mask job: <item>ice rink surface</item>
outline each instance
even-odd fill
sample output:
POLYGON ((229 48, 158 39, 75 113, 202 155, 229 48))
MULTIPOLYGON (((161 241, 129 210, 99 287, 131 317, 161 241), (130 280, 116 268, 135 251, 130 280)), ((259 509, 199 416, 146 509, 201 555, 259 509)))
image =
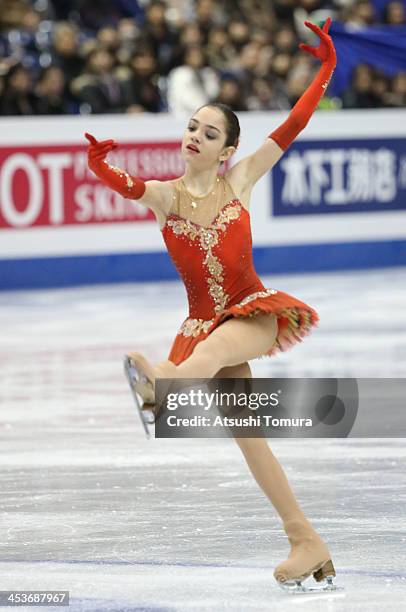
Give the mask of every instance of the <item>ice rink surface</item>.
MULTIPOLYGON (((176 281, 159 284, 105 286, 0 294, 1 343, 0 486, 1 533, 0 546, 0 590, 70 590, 70 611, 273 611, 406 611, 405 444, 402 438, 307 439, 270 440, 271 448, 279 459, 306 514, 328 544, 337 573, 336 582, 346 590, 334 595, 286 595, 275 583, 272 569, 288 555, 289 545, 277 515, 253 479, 236 444, 231 439, 147 440, 139 423, 122 370, 122 354, 138 349, 153 361, 165 360, 177 329, 187 314, 184 288, 176 281)), ((315 307, 321 317, 319 327, 301 344, 284 354, 251 362, 254 377, 406 377, 406 268, 393 269, 262 278, 266 286, 286 291, 315 307)))

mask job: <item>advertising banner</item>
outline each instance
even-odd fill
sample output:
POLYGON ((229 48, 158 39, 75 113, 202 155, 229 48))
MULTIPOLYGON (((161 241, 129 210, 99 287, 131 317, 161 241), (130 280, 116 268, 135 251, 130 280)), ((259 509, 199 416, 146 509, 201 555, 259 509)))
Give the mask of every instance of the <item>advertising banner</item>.
POLYGON ((384 138, 382 139, 360 139, 298 142, 293 144, 281 161, 275 167, 272 174, 273 196, 273 216, 363 212, 379 212, 393 210, 406 210, 406 138, 384 138))
MULTIPOLYGON (((135 117, 117 115, 15 118, 0 118, 0 289, 63 286, 79 284, 177 279, 177 272, 169 256, 154 212, 144 203, 128 200, 106 187, 87 167, 87 142, 83 133, 90 132, 99 140, 113 138, 119 146, 107 158, 108 163, 143 179, 164 181, 183 176, 186 169, 180 145, 187 132, 187 120, 163 113, 153 114, 146 113, 135 117)), ((249 188, 250 196, 240 194, 245 177, 234 176, 233 189, 249 208, 255 266, 259 274, 273 274, 406 265, 406 113, 401 109, 384 109, 377 111, 316 112, 307 126, 275 165, 269 160, 269 169, 249 188)), ((230 160, 230 167, 255 153, 262 145, 267 133, 286 119, 287 112, 238 113, 241 129, 241 145, 230 160)))
MULTIPOLYGON (((71 146, 38 145, 0 148, 0 229, 16 229, 43 226, 58 227, 68 225, 96 224, 153 220, 154 216, 150 210, 136 202, 122 198, 119 194, 104 186, 88 168, 86 146, 71 146)), ((125 169, 131 174, 146 180, 168 180, 176 176, 181 172, 182 164, 178 142, 144 143, 122 144, 118 153, 112 152, 109 156, 109 163, 125 169)))

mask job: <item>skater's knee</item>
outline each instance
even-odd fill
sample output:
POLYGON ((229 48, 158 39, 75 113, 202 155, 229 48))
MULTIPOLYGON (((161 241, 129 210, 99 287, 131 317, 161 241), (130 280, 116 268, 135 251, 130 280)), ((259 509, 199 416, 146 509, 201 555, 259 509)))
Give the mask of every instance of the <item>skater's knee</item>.
POLYGON ((197 358, 199 361, 200 366, 204 368, 209 367, 214 373, 220 370, 223 365, 224 365, 222 359, 221 355, 212 344, 210 346, 207 340, 204 340, 196 345, 193 351, 193 356, 197 358))
POLYGON ((219 329, 205 340, 196 345, 194 352, 200 356, 200 357, 205 356, 219 363, 219 368, 227 363, 227 357, 233 350, 233 339, 227 334, 223 333, 223 330, 219 329))
POLYGON ((213 343, 212 348, 213 352, 218 360, 219 364, 226 366, 230 366, 235 364, 234 360, 238 354, 235 339, 232 334, 228 333, 224 333, 220 334, 215 338, 213 338, 213 343))

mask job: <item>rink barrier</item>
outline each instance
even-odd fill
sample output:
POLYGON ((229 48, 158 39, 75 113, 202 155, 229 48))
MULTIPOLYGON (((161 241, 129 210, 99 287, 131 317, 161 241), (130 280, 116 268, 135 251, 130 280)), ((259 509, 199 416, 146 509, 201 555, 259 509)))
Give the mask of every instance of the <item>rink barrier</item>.
MULTIPOLYGON (((180 146, 188 118, 146 113, 139 116, 110 115, 78 117, 0 117, 0 289, 71 286, 77 284, 169 280, 177 277, 152 211, 136 201, 129 201, 104 186, 87 167, 87 142, 83 134, 88 130, 100 139, 114 137, 120 147, 109 156, 109 162, 143 179, 166 181, 182 175, 185 169, 180 146)), ((406 219, 406 109, 364 109, 335 112, 317 112, 275 167, 255 184, 250 203, 250 217, 256 266, 259 274, 295 273, 385 267, 405 265, 406 219)), ((238 113, 242 134, 240 146, 232 161, 236 163, 262 146, 266 134, 286 119, 287 111, 238 113)))
MULTIPOLYGON (((28 289, 125 282, 149 282, 179 279, 178 274, 168 254, 164 252, 147 253, 115 254, 96 256, 77 256, 0 260, 0 289, 28 289)), ((295 273, 306 273, 358 269, 381 268, 406 265, 406 240, 394 241, 370 241, 366 242, 283 246, 254 248, 254 264, 259 275, 295 273)))

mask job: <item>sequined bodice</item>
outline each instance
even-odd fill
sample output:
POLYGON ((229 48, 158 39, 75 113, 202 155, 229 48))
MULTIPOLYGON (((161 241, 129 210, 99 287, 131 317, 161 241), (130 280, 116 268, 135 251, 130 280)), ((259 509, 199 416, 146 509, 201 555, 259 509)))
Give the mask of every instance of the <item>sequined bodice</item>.
POLYGON ((245 297, 264 290, 264 286, 258 277, 254 268, 252 254, 252 241, 249 212, 242 204, 239 199, 234 197, 222 207, 213 222, 206 228, 174 213, 169 213, 165 224, 161 231, 169 253, 185 285, 189 303, 189 318, 208 320, 229 307, 241 302, 245 297))

